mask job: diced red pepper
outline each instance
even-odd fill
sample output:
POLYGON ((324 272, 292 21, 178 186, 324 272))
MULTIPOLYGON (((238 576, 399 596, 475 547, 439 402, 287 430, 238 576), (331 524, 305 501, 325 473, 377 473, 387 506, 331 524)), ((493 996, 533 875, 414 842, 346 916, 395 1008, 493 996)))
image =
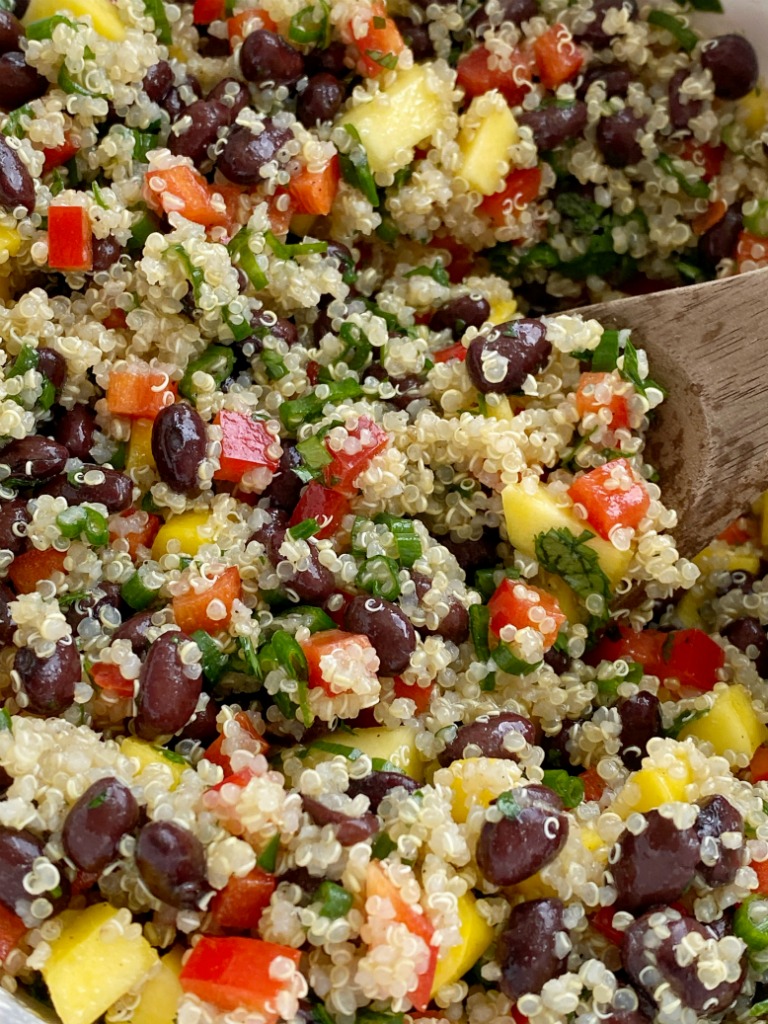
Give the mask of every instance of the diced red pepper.
POLYGON ((624 933, 620 931, 613 926, 613 918, 616 912, 616 908, 612 906, 608 907, 601 907, 595 914, 591 915, 589 919, 590 923, 595 929, 612 943, 621 948, 624 940, 624 933))
POLYGON ((591 767, 582 772, 579 777, 584 787, 584 798, 588 801, 600 801, 607 784, 599 775, 596 768, 591 767))
POLYGON ((268 215, 272 232, 279 238, 284 237, 288 232, 294 211, 293 199, 287 189, 280 189, 272 196, 267 199, 268 215))
POLYGON ((533 61, 530 54, 522 50, 512 50, 502 67, 498 66, 498 60, 485 46, 479 45, 461 57, 457 65, 457 85, 463 89, 468 100, 494 89, 499 90, 511 106, 519 105, 532 86, 533 61))
POLYGON ((356 21, 342 28, 342 38, 355 49, 357 56, 357 69, 360 74, 368 78, 376 77, 386 69, 396 69, 398 56, 405 48, 404 40, 395 22, 388 16, 385 4, 376 0, 371 5, 371 16, 366 30, 362 36, 354 35, 358 28, 356 21))
POLYGON ((760 269, 768 267, 768 239, 753 234, 747 231, 742 231, 739 236, 736 253, 737 266, 740 273, 749 270, 760 269))
POLYGON ((490 220, 494 227, 502 227, 510 223, 522 209, 536 199, 541 188, 542 172, 538 167, 513 170, 507 178, 503 189, 484 198, 479 208, 490 220))
POLYGON ((180 982, 183 990, 224 1010, 252 1009, 262 1015, 266 1024, 275 1024, 281 1018, 276 1006, 277 996, 291 984, 290 980, 277 980, 271 977, 270 967, 278 958, 290 961, 298 968, 301 952, 293 948, 252 938, 203 936, 195 946, 180 975, 180 982))
POLYGON ((210 186, 204 177, 193 168, 185 164, 181 164, 162 170, 153 170, 146 173, 143 195, 148 207, 159 213, 179 212, 186 219, 206 227, 218 226, 227 228, 230 218, 226 208, 222 209, 220 205, 214 205, 213 197, 216 192, 223 196, 222 188, 210 186))
POLYGON ((116 308, 111 310, 102 322, 105 327, 109 329, 125 329, 127 326, 126 312, 120 308, 116 308))
POLYGON ((52 204, 48 209, 48 264, 51 268, 70 271, 91 270, 93 266, 92 243, 92 234, 90 220, 87 210, 82 206, 66 206, 52 204))
POLYGON ((428 244, 429 247, 447 251, 450 257, 447 267, 447 272, 452 283, 459 283, 474 271, 477 255, 465 245, 448 235, 437 233, 428 244))
POLYGON ((626 395, 613 393, 607 403, 599 401, 594 392, 596 388, 603 384, 607 385, 618 381, 614 374, 602 372, 586 372, 582 373, 575 399, 578 413, 582 418, 589 413, 596 413, 605 408, 610 409, 612 416, 610 427, 614 430, 629 427, 629 412, 626 395))
POLYGON ((757 540, 759 535, 758 526, 754 519, 746 516, 739 516, 732 522, 718 535, 717 539, 724 541, 730 545, 734 546, 738 546, 757 540))
POLYGON ((754 892, 768 894, 768 861, 753 861, 748 865, 757 873, 758 885, 754 892))
POLYGON ((89 671, 94 682, 100 689, 119 697, 123 698, 134 697, 134 681, 126 679, 121 672, 119 666, 100 662, 94 662, 89 671))
POLYGON ((431 685, 427 687, 422 687, 415 684, 408 684, 399 676, 395 676, 393 690, 395 698, 407 698, 415 702, 415 714, 422 714, 429 710, 432 695, 434 687, 431 685))
POLYGON ((574 43, 570 31, 559 22, 548 28, 542 35, 535 40, 533 47, 540 79, 546 88, 553 89, 575 77, 583 65, 585 57, 584 51, 574 43))
POLYGON ((19 942, 28 929, 24 922, 19 917, 0 903, 0 962, 4 961, 19 942))
POLYGON ((638 478, 629 462, 621 457, 594 469, 577 478, 567 492, 575 503, 580 504, 586 510, 587 520, 600 536, 608 540, 613 529, 617 527, 636 529, 648 510, 650 499, 645 483, 638 478), (618 478, 629 483, 626 489, 613 483, 618 478))
POLYGON ((320 664, 323 657, 329 654, 336 654, 348 647, 368 648, 372 646, 367 636, 360 634, 354 634, 338 629, 319 631, 313 634, 306 640, 299 642, 308 664, 308 678, 309 686, 322 688, 330 696, 337 695, 336 691, 332 690, 329 682, 325 678, 320 664))
POLYGON ((324 481, 327 486, 347 496, 352 496, 358 492, 353 482, 369 464, 374 457, 386 448, 389 442, 389 435, 368 416, 360 416, 356 428, 348 430, 348 436, 353 444, 359 443, 359 450, 354 452, 338 451, 331 449, 326 439, 326 447, 333 461, 324 467, 324 481))
POLYGON ((223 410, 215 416, 214 424, 222 429, 220 467, 214 472, 214 479, 239 483, 245 473, 258 468, 266 468, 274 472, 277 468, 280 459, 270 451, 279 443, 263 422, 255 420, 247 414, 227 410, 223 410))
POLYGON ((460 342, 456 342, 450 346, 432 353, 432 358, 435 363, 444 363, 456 359, 465 362, 468 349, 460 342))
POLYGON ((236 772, 233 772, 222 779, 222 781, 209 787, 208 792, 218 793, 225 785, 234 785, 243 790, 253 778, 257 777, 257 774, 252 767, 245 767, 236 772))
POLYGON ((227 20, 228 36, 231 44, 235 38, 244 38, 249 27, 249 23, 253 23, 253 28, 257 26, 272 32, 276 31, 277 25, 267 11, 259 8, 255 8, 240 12, 227 20))
POLYGON ((210 633, 226 629, 229 624, 235 600, 240 597, 241 589, 240 575, 237 566, 231 566, 215 578, 211 586, 200 593, 191 588, 184 593, 175 595, 172 600, 174 618, 178 626, 189 635, 199 629, 210 633), (214 607, 211 602, 216 602, 214 607))
POLYGON ((727 203, 721 198, 710 203, 708 208, 705 212, 694 217, 692 221, 692 226, 694 233, 698 236, 702 235, 713 227, 723 219, 728 208, 727 203))
POLYGON ((313 480, 305 487, 290 519, 289 525, 293 526, 307 519, 312 518, 316 519, 321 528, 315 535, 318 539, 322 539, 333 536, 340 528, 344 517, 350 510, 349 499, 338 491, 327 488, 313 480))
POLYGON ((134 419, 154 419, 159 412, 168 405, 174 404, 178 394, 178 384, 170 380, 168 374, 163 370, 154 368, 146 363, 136 362, 122 369, 115 369, 110 374, 106 395, 109 412, 115 416, 122 416, 134 419))
POLYGON ((703 169, 703 180, 709 182, 717 176, 721 171, 726 152, 726 147, 722 145, 716 146, 706 143, 699 143, 688 137, 682 144, 681 155, 685 160, 693 162, 696 166, 703 169))
POLYGON ((52 170, 66 163, 79 152, 80 146, 78 140, 74 139, 70 133, 65 133, 65 141, 61 145, 54 147, 43 149, 44 159, 43 174, 49 173, 52 170))
MULTIPOLYGON (((222 752, 222 746, 225 738, 223 732, 212 742, 203 755, 207 760, 223 768, 225 779, 233 773, 230 757, 222 752)), ((268 749, 268 745, 263 736, 259 733, 250 717, 246 712, 240 711, 235 714, 235 720, 251 739, 258 741, 261 747, 260 753, 265 753, 268 749)))
POLYGON ((64 565, 66 554, 53 548, 44 549, 30 548, 29 550, 18 555, 12 561, 8 570, 8 576, 18 594, 33 593, 39 580, 50 579, 54 572, 65 572, 64 565))
POLYGON ((518 629, 531 627, 541 631, 544 638, 544 649, 548 650, 555 642, 560 628, 566 621, 566 617, 563 613, 556 598, 547 592, 520 581, 504 578, 488 603, 491 630, 498 636, 505 626, 510 625, 518 629), (548 621, 547 629, 542 629, 542 621, 548 621))
POLYGON ((312 172, 305 166, 292 177, 289 186, 289 192, 295 204, 293 213, 298 214, 326 215, 330 213, 338 188, 341 175, 338 154, 334 155, 320 171, 312 172))
POLYGON ((225 887, 214 895, 209 908, 215 925, 220 928, 231 928, 240 931, 248 931, 256 928, 263 912, 269 904, 271 896, 276 887, 276 877, 257 867, 244 877, 232 876, 225 887))
POLYGON ((768 780, 768 747, 760 746, 755 752, 750 763, 750 777, 753 784, 762 781, 768 780))
POLYGON ((514 1024, 529 1024, 529 1018, 520 1012, 516 1007, 511 1007, 511 1014, 514 1024))
POLYGON ((195 0, 193 7, 193 23, 205 25, 217 20, 223 20, 226 16, 226 7, 225 0, 195 0))
POLYGON ((662 683, 676 678, 682 686, 705 692, 710 691, 718 680, 717 673, 724 665, 725 657, 723 650, 714 640, 700 629, 687 629, 671 632, 665 632, 649 629, 636 632, 626 626, 618 626, 618 636, 607 635, 602 638, 586 659, 591 664, 598 664, 603 660, 614 661, 621 659, 637 662, 642 665, 646 673, 657 676, 662 683))
POLYGON ((318 381, 321 368, 321 364, 314 360, 310 360, 307 364, 306 369, 307 377, 311 386, 314 386, 318 381))
POLYGON ((113 519, 110 525, 110 537, 113 541, 119 538, 127 541, 130 556, 135 561, 141 547, 150 549, 163 521, 158 515, 138 511, 134 509, 130 509, 119 516, 117 520, 113 519), (125 530, 125 526, 131 527, 125 530))

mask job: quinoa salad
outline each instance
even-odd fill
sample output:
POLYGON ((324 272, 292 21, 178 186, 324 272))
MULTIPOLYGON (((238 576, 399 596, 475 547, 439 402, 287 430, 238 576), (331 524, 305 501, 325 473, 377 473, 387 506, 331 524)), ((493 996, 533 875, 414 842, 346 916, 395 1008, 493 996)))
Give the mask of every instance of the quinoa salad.
POLYGON ((700 35, 696 12, 719 10, 719 0, 487 0, 486 4, 359 0, 194 0, 0 0, 0 988, 48 1007, 61 1024, 711 1024, 768 1019, 768 499, 759 501, 692 560, 682 557, 645 442, 665 393, 638 339, 572 311, 587 302, 740 273, 768 265, 768 105, 753 47, 742 34, 700 35))

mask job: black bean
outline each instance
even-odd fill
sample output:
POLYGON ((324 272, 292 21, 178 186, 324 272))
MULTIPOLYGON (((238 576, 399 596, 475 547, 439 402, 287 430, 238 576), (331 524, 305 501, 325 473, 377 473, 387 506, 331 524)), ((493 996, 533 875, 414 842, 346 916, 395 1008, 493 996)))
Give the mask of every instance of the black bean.
POLYGON ((305 127, 312 128, 321 122, 333 120, 344 99, 345 89, 341 82, 334 76, 327 72, 322 72, 311 77, 306 87, 299 95, 296 109, 297 117, 305 127))
POLYGON ((199 493, 200 489, 199 469, 206 455, 207 445, 207 433, 205 423, 197 411, 188 403, 179 403, 164 407, 155 418, 152 429, 151 448, 160 478, 173 490, 191 497, 199 493))
MULTIPOLYGON (((0 825, 0 902, 8 909, 15 913, 28 915, 31 902, 40 897, 30 894, 24 887, 24 879, 32 869, 35 861, 44 856, 43 843, 28 829, 17 830, 0 825)), ((62 871, 59 885, 62 891, 55 898, 51 892, 40 894, 54 905, 54 910, 62 909, 68 900, 67 882, 62 871)))
POLYGON ((210 698, 204 708, 195 714, 179 735, 179 740, 193 740, 207 746, 218 737, 217 716, 221 707, 216 701, 210 698))
POLYGON ((507 759, 517 761, 519 756, 504 745, 504 737, 510 733, 520 733, 528 744, 534 744, 536 740, 536 728, 530 720, 514 712, 505 711, 498 714, 481 716, 471 723, 459 727, 457 732, 439 756, 439 763, 444 766, 465 757, 464 751, 469 746, 478 747, 481 755, 485 757, 507 759))
POLYGON ((191 122, 179 135, 171 131, 168 142, 169 149, 175 155, 189 157, 195 166, 204 165, 209 156, 208 150, 217 141, 220 129, 229 124, 231 113, 229 108, 215 100, 197 100, 183 111, 183 122, 190 118, 191 122))
POLYGON ((241 111, 250 104, 250 93, 245 85, 233 78, 229 77, 221 80, 208 94, 207 99, 217 101, 227 108, 229 124, 234 123, 237 116, 241 111))
POLYGON ((49 379, 58 395, 66 379, 67 371, 66 361, 62 355, 55 350, 45 346, 40 346, 37 350, 38 361, 37 370, 49 379))
POLYGON ((254 333, 260 338, 273 337, 283 341, 290 347, 298 342, 298 330, 294 322, 284 317, 279 317, 270 311, 264 309, 255 313, 251 319, 251 324, 254 329, 254 333))
POLYGON ((569 720, 563 719, 560 730, 554 735, 543 735, 540 740, 540 744, 545 752, 544 766, 548 768, 561 769, 571 772, 574 767, 570 761, 571 754, 569 747, 575 723, 569 720))
POLYGON ((498 531, 487 528, 479 539, 455 541, 447 534, 438 538, 439 542, 453 554, 462 570, 469 575, 478 569, 495 567, 499 562, 497 548, 500 542, 498 531))
POLYGON ((98 238, 94 237, 92 241, 93 265, 93 271, 95 272, 107 270, 116 263, 122 253, 122 247, 115 236, 111 234, 103 238, 98 238))
POLYGON ((670 80, 668 90, 670 123, 675 130, 687 129, 691 119, 700 115, 703 108, 703 101, 689 96, 681 92, 682 83, 691 75, 691 69, 684 68, 677 71, 670 80))
POLYGON ((708 886, 714 887, 732 883, 742 862, 743 853, 744 821, 740 812, 722 795, 713 795, 701 802, 699 815, 696 824, 696 831, 702 843, 701 853, 702 858, 698 866, 698 871, 708 886), (727 847, 719 840, 723 833, 736 833, 742 836, 742 844, 735 849, 727 847))
POLYGON ((27 542, 26 537, 19 534, 19 527, 30 522, 31 517, 27 509, 27 502, 20 499, 15 499, 0 503, 0 549, 9 550, 15 555, 19 554, 26 548, 27 542))
POLYGON ((342 77, 349 72, 346 62, 347 49, 344 43, 339 40, 333 40, 328 47, 311 51, 306 57, 307 73, 314 74, 324 70, 338 77, 342 77))
POLYGON ((95 420, 89 407, 83 404, 76 404, 69 410, 65 411, 55 426, 55 438, 66 447, 72 457, 85 461, 91 458, 91 449, 94 443, 95 420))
MULTIPOLYGON (((659 921, 659 911, 653 911, 641 917, 627 928, 622 949, 622 962, 633 984, 652 1001, 661 985, 669 999, 669 987, 685 1006, 709 1019, 727 1009, 734 1001, 740 992, 746 970, 746 965, 737 980, 723 982, 713 989, 706 988, 698 976, 699 961, 686 955, 681 966, 677 954, 681 945, 689 936, 696 934, 706 939, 716 938, 715 932, 706 925, 687 915, 681 915, 674 911, 666 911, 666 922, 659 921)), ((697 948, 691 944, 690 949, 697 948)))
POLYGON ((754 47, 745 37, 735 34, 725 34, 705 42, 702 46, 700 58, 702 66, 709 71, 713 79, 715 95, 720 99, 735 100, 742 98, 756 86, 759 75, 758 59, 754 47))
POLYGON ((460 296, 451 299, 435 311, 432 315, 429 322, 429 328, 434 331, 450 330, 455 340, 459 340, 469 326, 480 328, 490 315, 490 304, 484 296, 475 293, 460 296))
POLYGON ((49 658, 40 658, 31 647, 21 648, 16 654, 14 668, 19 676, 22 689, 28 700, 26 709, 29 713, 45 717, 52 717, 58 715, 73 703, 76 684, 82 679, 82 670, 79 653, 74 643, 69 640, 59 640, 55 646, 54 652, 49 658))
POLYGON ((698 251, 703 261, 713 271, 722 260, 734 256, 739 237, 743 227, 743 219, 740 201, 730 206, 722 219, 699 238, 698 245, 698 251))
POLYGON ((415 61, 420 62, 434 57, 435 53, 433 41, 430 36, 427 24, 417 24, 410 18, 400 15, 395 15, 394 20, 407 46, 411 49, 415 61))
POLYGON ((544 106, 532 111, 521 114, 518 118, 518 123, 528 127, 532 130, 535 143, 540 151, 552 150, 570 139, 580 135, 587 123, 587 108, 584 102, 578 100, 566 107, 544 106))
POLYGON ((267 117, 263 130, 257 135, 245 127, 236 128, 229 137, 225 147, 218 159, 217 165, 222 174, 233 183, 244 185, 257 184, 263 180, 260 173, 262 167, 276 158, 278 152, 293 136, 287 129, 279 128, 267 117))
POLYGON ((154 739, 159 736, 176 733, 188 723, 194 713, 202 688, 202 676, 190 677, 188 668, 180 661, 178 645, 190 639, 182 631, 163 633, 151 646, 139 676, 139 691, 137 701, 136 732, 143 739, 154 739))
POLYGON ((0 57, 0 110, 9 112, 40 97, 48 90, 49 81, 33 67, 26 63, 24 54, 17 50, 3 53, 0 57))
POLYGON ((643 157, 643 152, 637 135, 645 129, 645 121, 634 114, 630 109, 625 109, 601 119, 597 129, 597 143, 607 164, 611 167, 622 168, 639 162, 643 157))
POLYGON ((646 814, 647 826, 639 836, 625 830, 618 843, 618 858, 612 868, 617 895, 616 909, 635 911, 659 903, 671 903, 680 897, 693 879, 699 859, 699 841, 695 828, 678 829, 671 820, 652 810, 646 814))
POLYGON ((722 633, 729 641, 741 651, 745 652, 751 647, 756 649, 755 661, 768 651, 768 637, 765 629, 757 618, 747 617, 732 621, 723 629, 722 633))
POLYGON ((322 827, 329 824, 336 826, 335 833, 338 842, 343 846, 349 846, 359 842, 364 842, 369 839, 379 831, 379 824, 375 814, 369 812, 357 817, 352 817, 328 807, 320 801, 306 795, 302 795, 302 802, 304 809, 318 826, 322 827))
POLYGON ((118 471, 97 465, 85 464, 77 472, 77 481, 72 483, 66 474, 55 478, 43 489, 43 493, 65 497, 69 505, 79 505, 85 503, 103 503, 110 513, 124 511, 131 505, 133 484, 129 477, 118 471), (85 480, 86 475, 97 473, 101 475, 101 479, 92 483, 85 480))
POLYGON ((335 582, 331 571, 320 563, 316 548, 310 544, 309 564, 307 568, 296 572, 286 586, 294 591, 301 601, 316 604, 320 603, 335 591, 335 582))
POLYGON ((558 957, 555 951, 555 934, 564 930, 564 906, 561 900, 554 898, 528 901, 514 907, 498 943, 497 957, 501 964, 501 978, 499 984, 501 991, 513 1001, 528 993, 538 994, 546 982, 562 974, 566 968, 567 958, 558 957))
POLYGON ((347 792, 350 797, 354 797, 362 793, 369 798, 371 812, 376 813, 382 800, 394 790, 399 788, 404 789, 409 793, 415 792, 420 788, 420 784, 410 777, 401 773, 392 771, 371 771, 366 777, 357 779, 350 779, 347 792))
POLYGON ((240 66, 244 78, 261 86, 268 84, 294 86, 304 74, 304 59, 302 54, 288 43, 279 35, 266 29, 257 29, 245 38, 240 51, 240 66))
POLYGON ((149 647, 147 632, 152 625, 152 611, 144 611, 137 613, 129 618, 116 629, 112 636, 113 640, 121 639, 130 641, 133 652, 138 655, 142 655, 149 647))
POLYGON ((78 868, 86 872, 99 873, 118 856, 119 842, 125 834, 133 831, 139 820, 139 807, 130 789, 117 779, 106 777, 92 784, 70 809, 65 819, 62 834, 62 841, 66 853, 78 868))
POLYGON ((621 96, 626 96, 632 77, 631 73, 625 65, 617 63, 609 63, 607 64, 596 64, 587 68, 579 84, 577 92, 581 99, 585 96, 591 84, 596 81, 603 81, 606 97, 621 96))
POLYGON ((406 670, 416 646, 416 636, 412 624, 398 606, 384 599, 361 594, 352 599, 345 612, 345 628, 353 633, 366 635, 377 653, 380 664, 380 673, 385 676, 393 676, 406 670))
POLYGON ((639 1010, 619 1010, 612 1012, 609 1016, 600 1018, 601 1024, 651 1024, 651 1019, 639 1010))
POLYGON ((588 27, 575 36, 578 40, 587 42, 595 48, 608 46, 612 37, 603 30, 603 22, 608 11, 618 9, 623 5, 629 14, 630 18, 636 18, 638 14, 638 7, 637 0, 592 0, 591 10, 595 13, 594 19, 588 27))
MULTIPOLYGON (((539 14, 539 10, 537 0, 496 0, 493 20, 495 25, 510 22, 518 26, 539 14)), ((473 29, 478 36, 485 32, 491 23, 488 11, 487 3, 473 14, 468 23, 469 27, 473 29)))
POLYGON ((271 482, 262 496, 269 499, 270 505, 291 513, 297 504, 304 485, 300 478, 293 470, 302 464, 302 458, 293 442, 284 440, 281 458, 271 482))
POLYGON ((570 664, 570 657, 564 652, 553 647, 544 653, 544 661, 557 675, 561 675, 566 672, 570 664))
POLYGON ((15 595, 5 583, 0 582, 0 646, 6 646, 12 643, 16 627, 10 612, 10 603, 16 599, 15 595))
POLYGON ((0 450, 0 464, 10 467, 10 477, 30 483, 48 479, 62 472, 69 457, 69 452, 63 445, 53 440, 36 435, 30 436, 13 441, 0 450))
POLYGON ((163 97, 159 104, 168 112, 171 123, 175 122, 181 115, 185 108, 185 104, 176 86, 172 86, 163 97))
POLYGON ((144 826, 139 833, 135 854, 138 871, 151 894, 161 901, 179 909, 197 909, 200 900, 208 890, 205 851, 201 842, 190 830, 170 821, 153 821, 144 826))
POLYGON ((148 68, 142 83, 144 89, 151 101, 159 103, 166 97, 173 84, 173 71, 168 61, 162 60, 148 68))
POLYGON ((660 700, 653 694, 646 692, 641 692, 630 697, 620 700, 616 706, 622 726, 620 737, 621 742, 620 755, 625 765, 632 770, 639 769, 642 759, 646 753, 647 743, 661 732, 660 700))
POLYGON ((121 603, 120 585, 106 581, 104 581, 85 597, 70 604, 66 611, 65 617, 75 633, 80 623, 87 618, 99 619, 103 609, 107 607, 119 610, 121 603))
POLYGON ((505 806, 512 804, 513 817, 504 813, 499 821, 486 821, 481 831, 476 854, 478 866, 487 880, 493 884, 503 886, 516 884, 530 877, 555 859, 568 839, 569 825, 560 797, 546 786, 533 784, 512 789, 505 798, 505 806))
MULTIPOLYGON (((416 399, 422 396, 421 389, 424 382, 418 375, 409 374, 399 377, 390 377, 389 380, 396 389, 396 394, 388 400, 393 405, 400 410, 404 410, 416 399)), ((386 372, 382 370, 384 374, 382 379, 386 379, 386 372)), ((370 374, 373 367, 365 371, 370 374)))
POLYGON ((546 338, 546 327, 539 319, 520 319, 486 329, 470 342, 466 359, 466 365, 471 381, 482 394, 495 393, 510 394, 520 390, 529 374, 535 374, 545 367, 551 353, 552 345, 546 338))
POLYGON ((20 41, 25 35, 25 31, 24 27, 17 17, 9 11, 5 10, 0 10, 0 54, 4 54, 12 51, 20 52, 20 41))
MULTIPOLYGON (((425 626, 419 627, 419 632, 423 635, 440 635, 445 639, 459 645, 465 641, 469 634, 469 615, 466 609, 455 596, 448 596, 448 611, 438 624, 437 628, 432 629, 425 626)), ((418 598, 421 602, 431 588, 432 583, 431 579, 418 572, 412 571, 411 575, 415 585, 418 598)))
POLYGON ((718 585, 715 592, 716 596, 721 597, 733 590, 739 590, 745 594, 753 593, 754 585, 761 576, 744 570, 735 570, 726 574, 725 577, 718 585))

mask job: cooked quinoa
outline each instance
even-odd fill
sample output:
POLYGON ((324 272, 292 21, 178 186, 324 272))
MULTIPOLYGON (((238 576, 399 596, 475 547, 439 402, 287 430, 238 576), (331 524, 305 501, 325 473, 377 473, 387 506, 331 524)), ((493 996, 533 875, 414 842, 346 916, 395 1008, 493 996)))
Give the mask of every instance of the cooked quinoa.
POLYGON ((572 312, 589 301, 768 266, 768 129, 754 51, 742 35, 700 36, 692 0, 491 0, 484 5, 276 0, 165 4, 160 0, 20 0, 0 15, 0 955, 0 986, 50 1005, 62 1024, 401 1024, 433 1019, 455 1024, 712 1024, 768 1017, 768 578, 763 560, 768 507, 760 501, 691 562, 675 549, 675 525, 643 446, 665 392, 636 339, 572 312))

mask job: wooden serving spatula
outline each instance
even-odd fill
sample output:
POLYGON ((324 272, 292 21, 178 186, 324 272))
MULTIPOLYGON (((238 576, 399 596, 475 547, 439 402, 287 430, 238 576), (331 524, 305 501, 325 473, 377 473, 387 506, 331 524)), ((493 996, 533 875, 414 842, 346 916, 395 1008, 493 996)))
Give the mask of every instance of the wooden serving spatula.
POLYGON ((574 311, 586 318, 594 318, 607 328, 632 328, 632 343, 647 350, 652 376, 669 390, 652 425, 644 458, 659 471, 663 502, 678 511, 679 523, 674 533, 680 554, 691 558, 768 487, 768 268, 712 282, 589 306, 574 311))

